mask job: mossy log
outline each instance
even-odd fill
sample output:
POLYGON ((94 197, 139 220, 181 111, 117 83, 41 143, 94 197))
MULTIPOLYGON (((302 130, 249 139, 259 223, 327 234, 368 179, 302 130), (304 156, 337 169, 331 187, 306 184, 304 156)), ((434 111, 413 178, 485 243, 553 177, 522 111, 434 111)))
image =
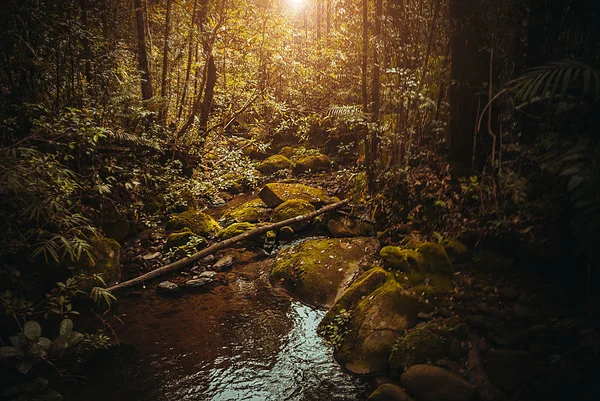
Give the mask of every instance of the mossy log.
POLYGON ((135 278, 110 287, 109 286, 108 291, 113 292, 143 283, 149 280, 180 269, 202 258, 234 244, 257 236, 272 230, 277 230, 285 226, 311 219, 317 216, 334 210, 346 204, 348 199, 326 206, 309 214, 297 216, 283 221, 258 227, 255 229, 214 244, 190 256, 161 267, 135 278))

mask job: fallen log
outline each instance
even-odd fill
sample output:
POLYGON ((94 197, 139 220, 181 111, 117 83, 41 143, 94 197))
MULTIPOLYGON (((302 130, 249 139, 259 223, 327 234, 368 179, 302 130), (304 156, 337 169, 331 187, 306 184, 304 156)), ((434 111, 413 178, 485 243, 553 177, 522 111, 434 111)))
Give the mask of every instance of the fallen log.
POLYGON ((258 227, 255 229, 239 235, 214 244, 190 256, 164 266, 158 268, 152 271, 127 281, 111 286, 106 290, 113 292, 136 285, 142 284, 146 281, 180 269, 195 262, 196 261, 217 251, 228 247, 234 244, 254 237, 272 230, 276 230, 289 225, 311 219, 317 216, 336 209, 349 202, 347 199, 336 203, 325 206, 314 212, 304 215, 297 216, 283 221, 258 227))

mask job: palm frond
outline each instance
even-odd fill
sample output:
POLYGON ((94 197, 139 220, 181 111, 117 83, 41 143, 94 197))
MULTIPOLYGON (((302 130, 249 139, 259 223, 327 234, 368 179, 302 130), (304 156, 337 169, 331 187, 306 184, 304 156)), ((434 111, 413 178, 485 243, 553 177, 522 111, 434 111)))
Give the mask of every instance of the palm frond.
POLYGON ((528 69, 522 75, 507 84, 515 94, 515 100, 521 107, 534 102, 544 100, 561 100, 566 99, 568 95, 580 98, 593 95, 595 101, 600 100, 600 70, 575 60, 561 60, 528 69))

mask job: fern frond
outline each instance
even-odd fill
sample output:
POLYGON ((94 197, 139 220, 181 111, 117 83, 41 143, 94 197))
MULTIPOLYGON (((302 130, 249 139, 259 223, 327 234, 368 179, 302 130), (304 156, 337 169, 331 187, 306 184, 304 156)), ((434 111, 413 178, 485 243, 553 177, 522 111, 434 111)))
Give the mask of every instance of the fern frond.
POLYGON ((360 120, 364 121, 368 120, 368 115, 362 112, 362 106, 358 105, 346 105, 338 106, 334 105, 329 108, 327 115, 336 118, 346 120, 360 120))
POLYGON ((560 60, 526 70, 522 75, 507 83, 515 94, 515 99, 520 107, 541 100, 561 100, 566 98, 568 94, 580 98, 593 94, 595 102, 600 100, 600 70, 575 60, 560 60))

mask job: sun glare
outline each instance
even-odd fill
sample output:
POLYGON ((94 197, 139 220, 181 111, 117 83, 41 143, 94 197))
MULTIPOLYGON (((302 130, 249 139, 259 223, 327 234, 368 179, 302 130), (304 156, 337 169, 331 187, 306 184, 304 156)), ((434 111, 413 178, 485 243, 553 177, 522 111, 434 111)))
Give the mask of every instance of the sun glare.
POLYGON ((288 3, 293 9, 298 10, 304 7, 307 1, 308 0, 287 0, 288 3))

